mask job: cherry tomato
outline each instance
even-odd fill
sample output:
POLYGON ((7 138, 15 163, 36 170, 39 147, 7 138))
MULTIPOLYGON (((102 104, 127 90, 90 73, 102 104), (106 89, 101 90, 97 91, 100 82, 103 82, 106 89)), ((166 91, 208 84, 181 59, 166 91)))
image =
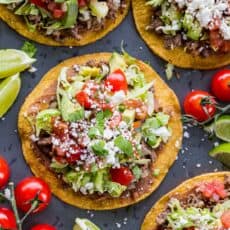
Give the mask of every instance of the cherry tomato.
POLYGON ((214 95, 220 100, 226 102, 230 102, 230 70, 224 69, 226 70, 221 70, 216 73, 213 77, 211 83, 211 90, 214 95))
POLYGON ((86 0, 78 0, 78 5, 79 7, 83 7, 87 5, 87 4, 86 0))
POLYGON ((10 169, 8 164, 4 158, 0 156, 0 189, 2 189, 7 183, 9 179, 10 175, 10 169))
POLYGON ((26 212, 30 209, 31 205, 31 202, 37 197, 40 202, 41 200, 41 202, 38 206, 32 213, 36 213, 40 212, 45 209, 48 205, 51 199, 51 192, 49 187, 47 183, 41 179, 39 178, 33 177, 29 177, 22 180, 22 181, 17 184, 15 191, 16 202, 18 207, 23 211, 26 212))
POLYGON ((107 87, 111 87, 111 91, 114 92, 122 90, 126 92, 128 88, 127 81, 125 76, 122 70, 119 69, 115 71, 109 75, 107 77, 105 81, 105 84, 107 87))
POLYGON ((34 226, 30 229, 33 230, 55 230, 57 229, 53 226, 46 224, 39 224, 34 226))
POLYGON ((229 229, 230 227, 230 210, 228 210, 224 212, 221 217, 221 221, 224 227, 224 228, 229 229))
POLYGON ((80 105, 87 109, 90 109, 92 105, 91 99, 90 98, 85 91, 80 91, 80 92, 76 94, 76 99, 80 105))
POLYGON ((184 109, 186 114, 191 115, 194 117, 199 121, 205 121, 214 116, 215 112, 216 112, 215 101, 209 93, 204 91, 198 90, 194 90, 187 95, 184 101, 184 109))
POLYGON ((134 177, 132 173, 128 167, 121 166, 120 168, 114 168, 113 170, 113 167, 110 171, 111 178, 113 182, 116 182, 122 185, 128 186, 130 184, 134 177))
POLYGON ((13 211, 10 210, 10 209, 2 207, 0 207, 0 228, 3 229, 9 229, 14 230, 12 229, 16 230, 17 226, 16 228, 16 219, 14 215, 13 211))

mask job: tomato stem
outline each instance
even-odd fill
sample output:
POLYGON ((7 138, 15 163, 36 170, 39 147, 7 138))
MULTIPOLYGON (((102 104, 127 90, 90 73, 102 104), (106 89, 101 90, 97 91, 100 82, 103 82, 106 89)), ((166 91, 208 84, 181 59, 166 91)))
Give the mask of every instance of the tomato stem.
POLYGON ((14 212, 18 228, 18 230, 22 230, 22 223, 21 223, 17 207, 15 197, 14 188, 14 184, 13 182, 9 182, 9 187, 11 196, 10 201, 12 208, 14 212))
POLYGON ((27 217, 37 208, 40 202, 38 201, 40 200, 34 199, 32 202, 31 207, 30 208, 22 218, 21 221, 21 225, 27 217))

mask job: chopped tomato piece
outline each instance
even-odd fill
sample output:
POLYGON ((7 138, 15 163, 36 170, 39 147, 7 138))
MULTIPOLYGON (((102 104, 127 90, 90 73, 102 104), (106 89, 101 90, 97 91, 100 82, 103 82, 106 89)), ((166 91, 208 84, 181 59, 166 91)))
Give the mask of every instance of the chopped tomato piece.
POLYGON ((209 30, 219 30, 221 23, 221 21, 219 17, 218 17, 216 18, 215 19, 215 20, 209 24, 209 30))
POLYGON ((106 87, 111 88, 111 91, 114 92, 122 90, 126 92, 128 88, 127 80, 126 79, 125 75, 122 70, 119 69, 108 75, 105 81, 105 83, 106 87))
POLYGON ((45 1, 39 0, 31 0, 29 1, 37 6, 39 6, 43 8, 46 8, 46 4, 45 1))
POLYGON ((228 210, 224 212, 221 217, 221 221, 224 227, 228 229, 230 228, 230 210, 228 210))
POLYGON ((114 113, 110 120, 109 125, 112 129, 113 128, 117 127, 120 123, 122 119, 122 117, 120 113, 119 112, 115 112, 117 113, 114 113))
POLYGON ((53 1, 52 1, 48 3, 47 8, 48 10, 52 12, 56 9, 58 9, 58 4, 53 1))
POLYGON ((76 145, 72 145, 71 147, 70 145, 69 151, 66 155, 67 162, 71 164, 75 163, 77 163, 75 162, 79 160, 82 153, 82 149, 80 148, 78 148, 80 147, 76 145))
POLYGON ((228 40, 229 41, 224 40, 223 43, 223 44, 220 50, 225 53, 229 52, 230 50, 230 41, 228 40))
POLYGON ((59 19, 63 17, 65 14, 65 12, 63 10, 59 9, 54 9, 53 12, 53 16, 55 19, 59 19))
POLYGON ((113 170, 113 167, 110 171, 111 178, 113 182, 116 182, 122 185, 128 186, 130 184, 134 177, 131 171, 128 167, 121 166, 120 168, 114 168, 113 170))
POLYGON ((202 183, 198 188, 202 193, 204 197, 209 198, 217 199, 221 198, 224 199, 227 195, 224 185, 225 184, 220 181, 215 180, 211 182, 202 183))
POLYGON ((223 40, 220 33, 219 34, 219 30, 214 30, 210 31, 210 40, 211 46, 214 50, 218 50, 222 47, 223 43, 223 40))
POLYGON ((79 7, 83 7, 87 5, 87 4, 86 0, 78 0, 78 5, 79 7))
POLYGON ((60 121, 56 120, 55 119, 53 126, 53 130, 54 134, 62 140, 66 140, 64 139, 68 138, 68 124, 65 122, 60 121))
POLYGON ((130 100, 126 100, 124 103, 126 107, 127 106, 129 108, 138 108, 142 106, 143 104, 143 102, 139 99, 128 99, 130 100))
POLYGON ((76 99, 79 103, 80 105, 87 109, 90 109, 92 105, 91 99, 90 98, 85 91, 80 91, 80 92, 76 94, 76 99))

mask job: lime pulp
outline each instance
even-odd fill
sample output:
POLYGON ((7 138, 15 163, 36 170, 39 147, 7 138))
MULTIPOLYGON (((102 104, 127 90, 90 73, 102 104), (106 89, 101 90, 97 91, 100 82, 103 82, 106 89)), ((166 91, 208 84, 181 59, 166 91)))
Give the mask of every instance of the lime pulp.
POLYGON ((101 229, 94 224, 94 223, 89 220, 84 218, 85 219, 81 218, 76 218, 76 221, 75 219, 76 224, 74 226, 73 230, 99 230, 101 229))
POLYGON ((214 128, 216 136, 222 140, 227 141, 225 142, 230 142, 230 115, 223 115, 219 117, 215 122, 214 128))

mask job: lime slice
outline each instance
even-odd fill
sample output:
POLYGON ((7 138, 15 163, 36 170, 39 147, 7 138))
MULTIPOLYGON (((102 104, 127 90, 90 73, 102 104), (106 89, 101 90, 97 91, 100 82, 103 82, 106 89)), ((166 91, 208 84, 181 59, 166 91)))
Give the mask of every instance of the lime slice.
POLYGON ((212 149, 209 153, 210 156, 215 158, 221 162, 225 165, 230 168, 230 143, 224 143, 212 149))
POLYGON ((75 223, 76 221, 76 223, 73 228, 73 230, 100 230, 100 228, 99 228, 93 223, 89 220, 88 219, 76 218, 75 223))
POLYGON ((214 128, 216 136, 221 139, 227 142, 230 142, 230 115, 224 115, 220 116, 215 122, 215 124, 214 128))
POLYGON ((21 85, 21 81, 19 75, 19 73, 16 74, 10 77, 6 78, 0 82, 0 117, 2 117, 8 110, 14 102, 19 92, 21 85))
POLYGON ((31 66, 31 64, 35 62, 37 60, 32 58, 31 58, 24 52, 20 50, 12 49, 3 49, 5 50, 0 50, 0 78, 11 76, 26 69, 31 66))

